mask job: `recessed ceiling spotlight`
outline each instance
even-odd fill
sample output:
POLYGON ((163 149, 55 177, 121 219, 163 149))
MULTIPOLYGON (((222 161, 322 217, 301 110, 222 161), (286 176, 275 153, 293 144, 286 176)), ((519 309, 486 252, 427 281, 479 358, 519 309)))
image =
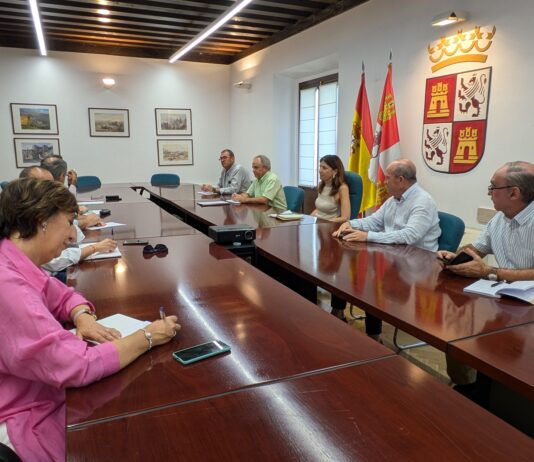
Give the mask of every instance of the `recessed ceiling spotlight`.
POLYGON ((102 79, 102 84, 103 82, 104 87, 109 88, 113 87, 115 84, 116 83, 114 79, 109 77, 106 77, 102 79))
POLYGON ((98 20, 99 21, 103 23, 107 23, 111 22, 111 19, 106 17, 99 17, 98 20))

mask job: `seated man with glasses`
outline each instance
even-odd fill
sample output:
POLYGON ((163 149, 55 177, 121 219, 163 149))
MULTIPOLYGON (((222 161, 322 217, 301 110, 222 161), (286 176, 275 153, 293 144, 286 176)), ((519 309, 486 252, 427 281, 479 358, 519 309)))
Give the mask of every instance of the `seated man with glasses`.
MULTIPOLYGON (((461 249, 473 257, 472 261, 460 265, 448 266, 447 269, 462 276, 485 278, 498 281, 534 280, 534 164, 518 161, 507 163, 498 169, 492 177, 488 192, 498 213, 491 219, 476 242, 461 249), (489 254, 494 254, 498 267, 493 267, 485 263, 482 259, 489 254)), ((438 256, 448 259, 456 255, 446 251, 440 251, 438 256)))
POLYGON ((223 168, 217 186, 213 186, 210 184, 202 184, 202 191, 224 194, 230 194, 246 192, 251 183, 249 172, 240 165, 235 163, 235 155, 230 149, 226 149, 221 152, 219 159, 223 168))
MULTIPOLYGON (((460 249, 472 256, 473 260, 463 264, 446 266, 446 269, 459 275, 467 277, 475 277, 498 281, 534 280, 534 164, 518 161, 507 163, 498 169, 492 177, 488 192, 498 213, 491 219, 476 242, 460 249), (493 254, 498 266, 493 268, 482 260, 488 254, 493 254)), ((447 356, 447 371, 452 381, 456 383, 455 389, 482 406, 488 407, 492 383, 489 377, 447 356), (468 383, 473 381, 476 373, 475 383, 468 383)), ((439 251, 438 256, 448 259, 454 258, 455 254, 447 251, 439 251)))

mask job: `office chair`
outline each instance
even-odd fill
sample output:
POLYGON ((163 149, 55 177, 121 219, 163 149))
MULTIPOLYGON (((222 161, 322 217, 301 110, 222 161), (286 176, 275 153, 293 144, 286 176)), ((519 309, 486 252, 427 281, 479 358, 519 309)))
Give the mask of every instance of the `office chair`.
POLYGON ((363 185, 362 180, 359 174, 353 172, 345 171, 345 179, 349 189, 349 196, 351 208, 350 219, 354 219, 357 218, 360 210, 363 193, 363 185))
POLYGON ((302 210, 304 201, 304 197, 305 193, 303 189, 299 187, 291 186, 285 186, 283 187, 288 209, 299 214, 302 210))
POLYGON ((180 186, 180 177, 175 174, 165 173, 161 173, 152 175, 151 180, 151 186, 180 186))
MULTIPOLYGON (((456 252, 464 235, 465 227, 463 220, 456 216, 445 212, 438 211, 439 225, 441 230, 441 234, 438 240, 438 250, 446 250, 452 252, 456 252)), ((403 345, 398 344, 397 337, 399 329, 396 327, 394 331, 393 340, 394 344, 400 351, 426 345, 426 342, 415 342, 411 344, 403 345)))
POLYGON ((97 189, 101 187, 101 183, 100 179, 96 176, 78 176, 76 186, 78 190, 88 190, 97 189))
POLYGON ((0 182, 0 184, 1 190, 5 189, 9 183, 8 181, 4 181, 0 182))

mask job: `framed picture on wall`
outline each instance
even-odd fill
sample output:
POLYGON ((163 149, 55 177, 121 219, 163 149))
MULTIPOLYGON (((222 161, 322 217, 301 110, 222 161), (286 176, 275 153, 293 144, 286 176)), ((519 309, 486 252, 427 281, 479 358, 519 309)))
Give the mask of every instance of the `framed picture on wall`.
POLYGON ((46 134, 51 135, 58 134, 57 105, 41 104, 10 103, 11 111, 13 131, 14 134, 35 135, 41 135, 46 134))
POLYGON ((158 154, 158 165, 161 166, 188 165, 193 165, 193 140, 173 139, 157 140, 158 154))
POLYGON ((191 109, 155 108, 156 124, 156 132, 158 136, 192 136, 192 118, 191 109))
POLYGON ((37 138, 14 138, 14 143, 16 163, 17 168, 26 168, 24 167, 39 165, 42 159, 47 156, 53 154, 60 155, 59 139, 53 138, 45 138, 41 139, 37 138))
POLYGON ((94 108, 89 108, 90 137, 130 137, 129 120, 129 109, 94 108))

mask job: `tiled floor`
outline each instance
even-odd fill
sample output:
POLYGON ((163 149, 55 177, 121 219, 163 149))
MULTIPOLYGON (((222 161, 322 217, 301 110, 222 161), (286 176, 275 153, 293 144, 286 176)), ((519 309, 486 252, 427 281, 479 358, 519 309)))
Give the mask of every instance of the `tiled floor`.
MULTIPOLYGON (((444 383, 450 384, 450 380, 446 372, 445 354, 442 352, 430 346, 425 346, 403 351, 399 354, 428 372, 444 383)), ((396 352, 398 352, 393 342, 394 326, 384 322, 381 338, 384 345, 396 352)), ((319 288, 318 293, 319 306, 326 311, 330 311, 330 294, 319 288)), ((345 316, 351 326, 354 328, 364 332, 364 320, 356 320, 352 317, 349 308, 348 304, 345 312, 345 316)), ((402 345, 415 342, 419 340, 399 330, 398 339, 398 343, 402 345)), ((354 315, 360 315, 365 313, 357 308, 353 308, 354 315)))

